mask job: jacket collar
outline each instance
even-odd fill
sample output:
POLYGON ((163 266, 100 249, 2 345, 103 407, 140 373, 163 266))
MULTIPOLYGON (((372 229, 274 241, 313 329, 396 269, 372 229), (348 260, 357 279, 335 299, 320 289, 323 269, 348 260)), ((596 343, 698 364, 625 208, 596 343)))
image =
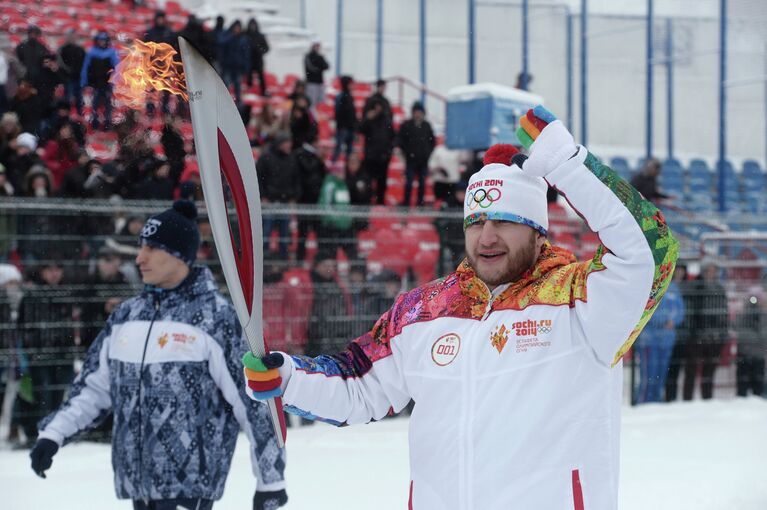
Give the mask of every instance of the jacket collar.
POLYGON ((182 295, 193 297, 215 290, 216 288, 211 272, 207 267, 197 265, 192 267, 187 277, 176 287, 172 289, 164 289, 151 285, 144 285, 144 292, 149 295, 156 296, 162 299, 173 296, 182 295))
MULTIPOLYGON (((521 293, 556 269, 576 262, 575 256, 569 251, 563 248, 551 245, 550 241, 546 241, 535 264, 529 269, 517 280, 513 282, 498 295, 496 301, 501 302, 517 294, 521 293)), ((464 259, 456 270, 462 293, 474 301, 473 308, 484 310, 485 305, 491 300, 492 295, 487 285, 477 276, 468 259, 464 259)))

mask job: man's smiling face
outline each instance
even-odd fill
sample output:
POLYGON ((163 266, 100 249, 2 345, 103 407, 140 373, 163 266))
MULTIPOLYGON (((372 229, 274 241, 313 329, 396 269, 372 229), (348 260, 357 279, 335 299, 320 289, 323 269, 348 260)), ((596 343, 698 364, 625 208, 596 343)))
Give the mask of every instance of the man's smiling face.
POLYGON ((476 274, 491 290, 502 284, 515 281, 534 264, 540 253, 545 237, 529 226, 512 222, 488 220, 477 222, 469 226, 465 232, 465 245, 467 257, 476 274))

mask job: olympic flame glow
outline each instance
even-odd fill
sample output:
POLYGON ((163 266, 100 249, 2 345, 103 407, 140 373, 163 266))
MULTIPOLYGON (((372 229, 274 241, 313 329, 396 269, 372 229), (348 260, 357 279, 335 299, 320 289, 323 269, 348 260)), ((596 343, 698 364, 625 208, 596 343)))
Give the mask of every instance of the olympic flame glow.
POLYGON ((174 58, 177 54, 176 50, 171 46, 165 43, 144 42, 139 40, 134 40, 131 46, 125 48, 127 54, 119 63, 110 80, 114 87, 115 98, 134 108, 144 107, 145 97, 149 91, 167 91, 180 96, 186 101, 188 97, 182 63, 174 58))

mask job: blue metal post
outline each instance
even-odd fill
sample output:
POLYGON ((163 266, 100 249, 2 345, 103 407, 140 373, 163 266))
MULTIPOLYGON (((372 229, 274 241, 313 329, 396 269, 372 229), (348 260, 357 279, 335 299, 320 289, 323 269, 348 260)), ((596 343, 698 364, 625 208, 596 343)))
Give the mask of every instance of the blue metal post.
POLYGON ((528 90, 528 86, 529 44, 529 0, 523 0, 522 5, 522 74, 520 82, 520 88, 523 90, 528 90))
POLYGON ((580 76, 581 82, 581 131, 580 135, 582 145, 587 145, 588 125, 588 113, 587 108, 588 104, 587 97, 587 57, 588 53, 587 36, 587 23, 588 11, 587 0, 581 0, 581 40, 580 44, 581 56, 580 76))
POLYGON ((307 25, 306 24, 306 0, 301 0, 300 5, 300 19, 301 27, 305 29, 307 25))
POLYGON ((427 81, 426 72, 426 0, 420 0, 419 5, 419 41, 420 57, 419 61, 420 65, 420 79, 423 89, 421 90, 420 99, 422 104, 425 104, 425 89, 427 81))
POLYGON ((672 18, 667 18, 666 22, 667 26, 666 51, 667 98, 666 104, 667 116, 667 159, 674 159, 674 127, 673 116, 674 106, 673 83, 674 60, 673 53, 673 22, 672 18))
POLYGON ((646 42, 647 46, 646 77, 646 159, 652 158, 653 136, 653 81, 654 77, 653 72, 654 47, 653 42, 653 27, 654 19, 653 6, 653 0, 647 0, 647 13, 646 42))
POLYGON ((382 60, 383 38, 383 0, 377 0, 376 27, 376 75, 377 79, 381 79, 382 73, 382 60))
POLYGON ((343 0, 337 0, 337 8, 336 31, 336 50, 335 67, 337 76, 342 76, 342 46, 343 38, 342 40, 343 24, 343 0))
POLYGON ((568 7, 565 12, 566 15, 566 88, 566 111, 567 125, 568 129, 574 129, 573 120, 573 33, 573 27, 572 16, 568 7))
POLYGON ((475 30, 475 21, 476 7, 475 0, 468 0, 468 44, 469 48, 468 61, 468 82, 471 84, 475 83, 475 41, 476 37, 475 30))
POLYGON ((720 212, 725 212, 726 208, 724 163, 726 156, 726 95, 727 63, 727 0, 720 0, 720 50, 719 69, 720 73, 719 88, 719 156, 717 164, 718 172, 718 204, 720 212))

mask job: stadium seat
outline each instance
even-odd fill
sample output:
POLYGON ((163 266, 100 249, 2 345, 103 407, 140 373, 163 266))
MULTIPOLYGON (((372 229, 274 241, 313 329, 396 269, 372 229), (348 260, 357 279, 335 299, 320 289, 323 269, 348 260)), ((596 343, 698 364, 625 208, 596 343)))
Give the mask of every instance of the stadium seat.
POLYGON ((611 168, 623 178, 627 180, 630 180, 632 173, 627 160, 622 157, 612 157, 609 164, 611 168))

